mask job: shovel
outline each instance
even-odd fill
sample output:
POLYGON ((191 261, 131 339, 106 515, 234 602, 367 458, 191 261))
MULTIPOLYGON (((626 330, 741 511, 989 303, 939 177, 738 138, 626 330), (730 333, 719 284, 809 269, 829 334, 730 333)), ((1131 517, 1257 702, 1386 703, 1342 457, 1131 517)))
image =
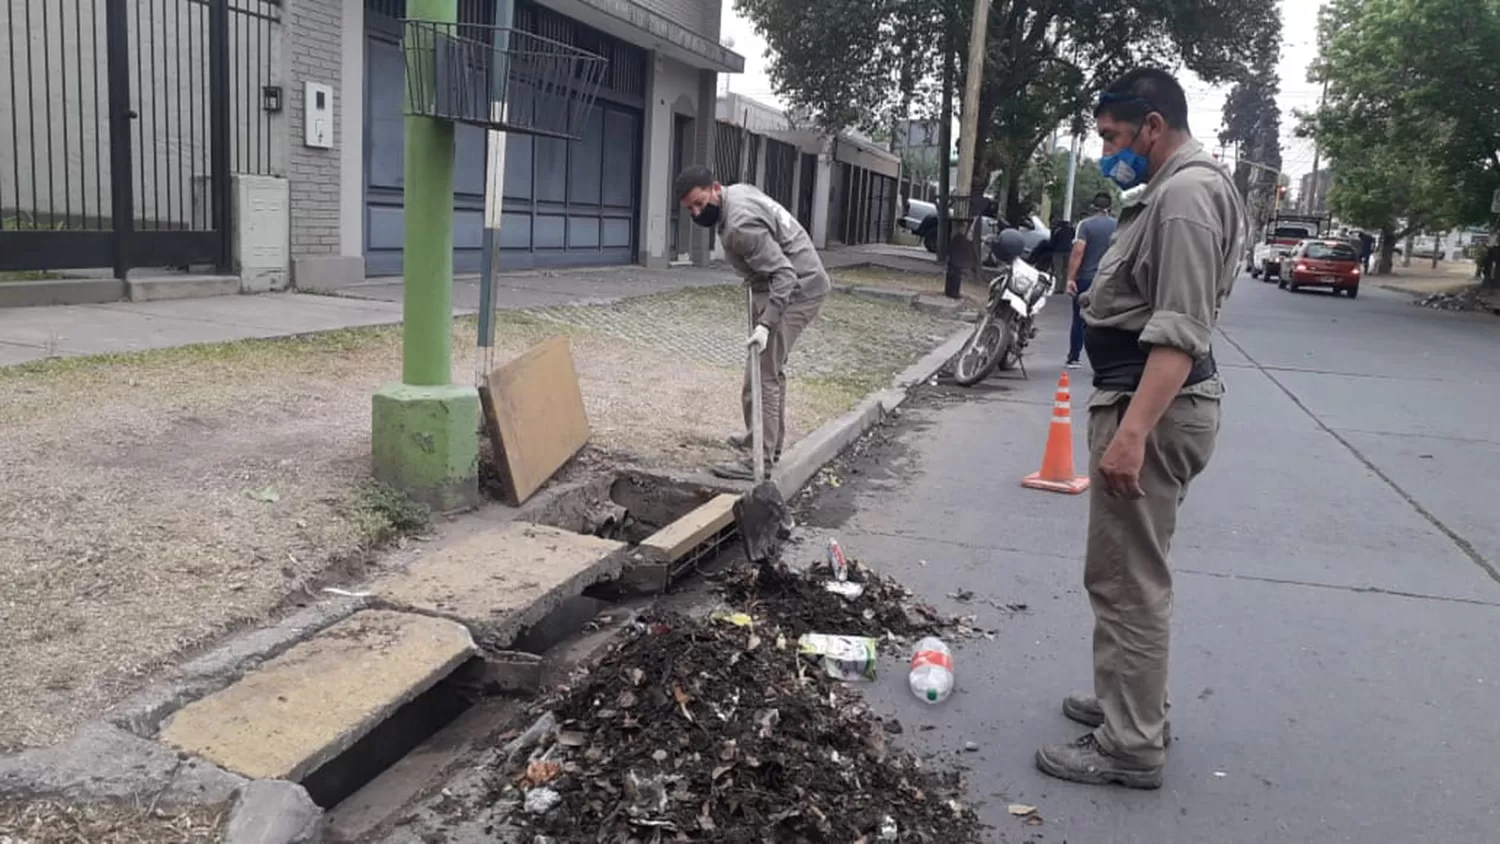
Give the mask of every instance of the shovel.
MULTIPOLYGON (((752 490, 735 502, 734 511, 746 556, 753 563, 767 563, 779 554, 780 533, 789 516, 788 507, 778 487, 766 478, 762 386, 759 351, 752 346, 748 350, 752 405, 751 419, 753 482, 752 490)), ((753 322, 754 307, 753 292, 746 289, 753 322)))

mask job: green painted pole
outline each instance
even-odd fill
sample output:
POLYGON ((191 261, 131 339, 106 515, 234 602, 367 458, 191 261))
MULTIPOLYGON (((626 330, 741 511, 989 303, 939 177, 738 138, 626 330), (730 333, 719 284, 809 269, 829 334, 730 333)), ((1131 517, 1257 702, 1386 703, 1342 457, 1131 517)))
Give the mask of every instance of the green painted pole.
MULTIPOLYGON (((408 114, 405 118, 404 185, 404 282, 403 383, 415 386, 442 386, 452 382, 452 278, 455 135, 453 122, 408 114)), ((457 0, 407 0, 407 15, 409 19, 453 23, 457 22, 457 0)), ((431 29, 405 34, 430 41, 431 29)), ((435 80, 435 67, 422 68, 427 80, 435 80)), ((432 52, 423 51, 424 59, 431 61, 432 52)), ((434 85, 423 86, 430 95, 434 85)))

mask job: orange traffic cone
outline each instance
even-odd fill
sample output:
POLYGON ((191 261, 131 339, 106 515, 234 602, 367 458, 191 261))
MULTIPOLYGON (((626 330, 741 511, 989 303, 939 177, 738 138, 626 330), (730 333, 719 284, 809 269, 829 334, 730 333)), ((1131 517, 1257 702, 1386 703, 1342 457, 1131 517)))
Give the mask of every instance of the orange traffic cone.
POLYGON ((1027 476, 1023 480, 1023 487, 1070 494, 1080 494, 1089 488, 1090 478, 1075 476, 1072 443, 1070 386, 1068 372, 1063 372, 1060 377, 1054 404, 1053 416, 1046 445, 1041 471, 1027 476))

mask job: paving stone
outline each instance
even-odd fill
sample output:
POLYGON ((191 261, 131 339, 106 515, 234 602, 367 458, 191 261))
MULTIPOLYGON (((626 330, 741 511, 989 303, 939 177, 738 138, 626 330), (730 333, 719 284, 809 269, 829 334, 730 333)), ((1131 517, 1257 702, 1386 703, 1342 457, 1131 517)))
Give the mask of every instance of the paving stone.
POLYGON ((223 844, 315 844, 322 840, 323 812, 300 785, 280 780, 258 780, 248 784, 241 792, 224 831, 223 844))
POLYGON ((183 708, 166 723, 159 738, 166 744, 200 756, 249 778, 299 781, 350 747, 401 706, 423 693, 473 655, 475 647, 467 629, 444 619, 380 610, 361 611, 260 666, 231 686, 183 708))
POLYGON ((379 580, 369 588, 376 600, 392 607, 441 616, 463 622, 487 648, 507 647, 521 630, 543 618, 565 600, 578 595, 589 585, 619 575, 628 548, 622 543, 526 522, 513 522, 494 530, 436 550, 412 565, 408 571, 379 580))

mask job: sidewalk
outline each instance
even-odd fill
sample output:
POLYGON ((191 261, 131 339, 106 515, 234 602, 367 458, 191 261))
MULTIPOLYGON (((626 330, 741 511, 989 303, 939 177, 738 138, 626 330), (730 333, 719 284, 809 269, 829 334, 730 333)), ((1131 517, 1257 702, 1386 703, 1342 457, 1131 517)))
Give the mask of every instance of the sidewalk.
POLYGON ((1474 277, 1474 264, 1468 261, 1444 262, 1434 269, 1428 260, 1417 260, 1409 267, 1397 265, 1390 275, 1371 275, 1366 279, 1386 289, 1418 296, 1428 296, 1436 294, 1457 292, 1477 285, 1478 281, 1474 277))
MULTIPOLYGON (((285 293, 152 302, 0 309, 0 367, 52 358, 123 353, 207 343, 298 335, 338 329, 401 323, 401 280, 376 280, 347 289, 336 296, 285 293)), ((609 268, 519 273, 501 276, 497 284, 497 310, 515 310, 569 304, 597 304, 687 288, 735 283, 735 276, 723 270, 687 268, 653 272, 638 267, 609 268)), ((474 313, 479 306, 478 278, 470 275, 455 280, 454 314, 474 313)))

